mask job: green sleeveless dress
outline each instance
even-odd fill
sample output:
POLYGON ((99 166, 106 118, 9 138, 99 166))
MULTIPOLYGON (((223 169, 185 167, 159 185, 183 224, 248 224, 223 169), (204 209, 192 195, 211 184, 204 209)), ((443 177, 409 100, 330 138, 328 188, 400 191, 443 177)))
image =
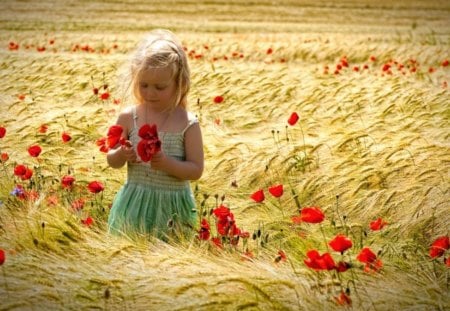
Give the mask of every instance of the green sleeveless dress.
MULTIPOLYGON (((151 162, 143 163, 127 163, 127 181, 117 193, 111 208, 108 220, 109 232, 118 234, 131 235, 138 233, 149 234, 164 239, 173 234, 177 235, 190 236, 194 231, 197 218, 195 202, 189 181, 179 179, 159 170, 151 169, 151 162)), ((191 125, 199 121, 189 112, 188 125, 182 132, 176 133, 158 131, 158 136, 162 143, 162 149, 165 154, 181 161, 185 160, 184 139, 184 133, 191 125)), ((129 138, 135 149, 140 139, 138 133, 136 112, 133 108, 134 127, 129 134, 129 138)))

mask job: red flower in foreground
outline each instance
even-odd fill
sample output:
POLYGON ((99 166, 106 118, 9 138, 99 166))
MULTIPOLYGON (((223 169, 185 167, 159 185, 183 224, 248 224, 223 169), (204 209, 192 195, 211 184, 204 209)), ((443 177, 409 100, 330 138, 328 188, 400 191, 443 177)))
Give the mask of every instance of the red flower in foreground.
POLYGON ((63 132, 61 136, 62 139, 64 143, 65 143, 71 140, 72 138, 68 133, 64 132, 63 132))
POLYGON ((6 257, 5 258, 5 253, 3 249, 0 249, 0 265, 3 265, 5 261, 6 257))
POLYGON ((72 187, 75 180, 75 178, 73 176, 67 175, 62 178, 61 183, 64 188, 68 188, 72 187))
POLYGON ((88 190, 92 193, 98 193, 103 191, 104 189, 104 187, 102 183, 98 181, 93 181, 89 183, 87 187, 88 187, 88 190))
POLYGON ((123 131, 123 127, 120 125, 116 124, 116 125, 111 126, 108 130, 107 136, 101 138, 97 140, 96 144, 100 147, 100 151, 105 153, 109 151, 110 149, 115 147, 116 145, 120 143, 121 145, 125 144, 125 139, 122 135, 123 131))
POLYGON ((301 209, 300 216, 296 216, 292 217, 292 221, 295 223, 307 222, 308 223, 319 223, 323 221, 325 217, 325 216, 319 207, 306 207, 301 209))
POLYGON ((281 184, 273 186, 272 186, 268 189, 271 194, 275 197, 277 198, 282 196, 283 194, 283 185, 281 184))
POLYGON ((380 230, 388 223, 381 219, 383 218, 379 218, 376 220, 371 222, 370 225, 370 229, 374 231, 380 230))
POLYGON ((449 237, 447 236, 441 236, 436 239, 432 244, 429 251, 429 254, 431 258, 436 258, 442 256, 445 252, 447 250, 450 248, 450 244, 449 237))
POLYGON ((6 128, 4 127, 0 127, 0 138, 3 138, 5 136, 6 132, 6 128))
POLYGON ((222 96, 215 96, 213 102, 214 100, 214 103, 218 104, 223 102, 224 101, 224 97, 222 96))
POLYGON ((137 152, 140 157, 142 161, 147 162, 151 160, 154 154, 155 154, 161 150, 161 142, 158 137, 157 127, 154 125, 144 124, 139 130, 138 134, 141 139, 137 146, 137 152))
POLYGON ((28 148, 28 152, 30 155, 30 156, 34 157, 38 157, 42 151, 41 147, 38 145, 33 145, 28 148))
POLYGON ((307 252, 307 256, 308 258, 304 260, 304 263, 310 268, 316 270, 332 270, 336 268, 335 262, 329 253, 325 253, 321 256, 317 250, 311 250, 307 252))
POLYGON ((295 112, 293 112, 289 118, 288 120, 288 124, 292 126, 296 124, 299 119, 299 115, 295 112))
POLYGON ((253 194, 249 197, 255 201, 255 202, 260 203, 264 201, 265 197, 264 193, 262 189, 259 190, 253 193, 253 194))
POLYGON ((340 234, 338 234, 334 239, 329 242, 330 247, 334 250, 342 253, 348 249, 352 247, 352 243, 351 239, 344 235, 340 234))

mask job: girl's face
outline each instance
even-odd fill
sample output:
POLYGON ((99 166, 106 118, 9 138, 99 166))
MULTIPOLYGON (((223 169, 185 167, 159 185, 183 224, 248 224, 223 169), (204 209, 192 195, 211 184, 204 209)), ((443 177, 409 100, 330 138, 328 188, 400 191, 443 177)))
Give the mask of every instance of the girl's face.
POLYGON ((172 107, 176 96, 176 85, 171 65, 163 68, 151 68, 143 71, 138 77, 138 90, 143 103, 157 110, 163 110, 172 107))

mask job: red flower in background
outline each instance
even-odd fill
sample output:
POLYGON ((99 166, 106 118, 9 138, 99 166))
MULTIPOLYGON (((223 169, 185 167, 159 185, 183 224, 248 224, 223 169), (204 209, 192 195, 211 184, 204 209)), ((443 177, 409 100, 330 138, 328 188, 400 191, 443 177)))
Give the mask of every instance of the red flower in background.
POLYGON ((450 244, 449 237, 447 236, 442 236, 435 239, 435 240, 432 244, 429 251, 429 254, 431 258, 436 258, 441 256, 444 255, 445 251, 449 249, 450 248, 450 244))
POLYGON ((3 265, 5 261, 6 257, 5 258, 5 253, 3 249, 0 249, 0 265, 3 265))
POLYGON ((371 222, 370 225, 370 229, 374 231, 380 230, 388 223, 381 219, 383 218, 379 218, 376 220, 371 222))
POLYGON ((101 94, 100 97, 102 100, 107 100, 110 96, 111 95, 107 92, 105 92, 101 94))
POLYGON ((69 142, 72 138, 67 132, 63 132, 61 136, 62 139, 64 143, 69 142))
POLYGON ((38 132, 41 133, 46 133, 48 129, 48 126, 46 124, 42 124, 39 128, 38 132))
POLYGON ((104 189, 104 187, 102 183, 98 181, 93 181, 89 183, 87 187, 88 187, 88 190, 92 193, 98 193, 103 191, 104 189))
POLYGON ((41 147, 38 145, 33 145, 28 148, 28 152, 30 155, 30 156, 34 157, 38 157, 42 151, 41 147))
POLYGON ((0 161, 3 162, 5 162, 9 160, 9 156, 8 153, 4 152, 2 153, 1 153, 0 157, 0 161))
POLYGON ((363 263, 372 263, 376 260, 377 256, 376 255, 370 248, 366 247, 364 248, 363 248, 357 256, 356 259, 363 263))
POLYGON ((325 253, 321 256, 317 250, 311 250, 306 253, 308 258, 304 260, 304 263, 310 268, 316 270, 332 270, 336 268, 335 262, 329 253, 325 253))
POLYGON ((255 201, 255 202, 260 203, 264 201, 265 197, 264 193, 262 189, 259 190, 253 193, 253 194, 249 197, 255 201))
POLYGON ((206 219, 204 218, 203 218, 201 223, 201 227, 200 228, 198 238, 201 240, 208 240, 210 237, 210 226, 206 219))
POLYGON ((277 185, 276 185, 269 187, 269 191, 273 196, 277 198, 282 196, 283 194, 283 185, 281 184, 277 185))
POLYGON ((352 303, 352 301, 349 295, 348 295, 343 291, 341 291, 340 295, 337 297, 335 297, 336 303, 340 305, 349 305, 349 307, 352 303))
POLYGON ((218 104, 223 102, 224 101, 224 97, 222 96, 215 96, 213 100, 214 102, 214 103, 218 104))
POLYGON ((288 120, 288 124, 292 126, 296 124, 299 119, 299 115, 295 112, 293 112, 290 116, 288 120))
POLYGON ((376 254, 371 250, 367 247, 364 247, 357 256, 356 259, 361 262, 366 264, 365 265, 364 270, 366 272, 374 271, 378 271, 383 265, 382 261, 378 259, 376 254))
POLYGON ((6 128, 4 127, 0 127, 0 138, 3 138, 5 136, 6 132, 6 128))
POLYGON ((292 217, 292 221, 295 223, 307 222, 308 223, 319 223, 323 221, 325 216, 319 207, 306 207, 301 209, 300 216, 296 216, 292 217))
POLYGON ((449 65, 449 61, 450 60, 446 59, 442 62, 442 66, 445 67, 447 67, 449 65))
POLYGON ((147 162, 151 160, 154 154, 155 154, 161 150, 161 142, 158 137, 157 127, 154 125, 144 124, 139 130, 138 134, 141 139, 138 144, 137 148, 137 152, 140 157, 142 161, 147 162))
POLYGON ((344 235, 340 234, 338 234, 334 239, 329 242, 330 247, 334 250, 338 252, 342 253, 348 249, 352 247, 352 243, 351 239, 344 235))
POLYGON ((64 188, 70 188, 72 187, 74 182, 75 182, 75 178, 73 176, 67 175, 62 177, 61 183, 64 188))
POLYGON ((31 178, 33 174, 33 170, 24 165, 16 165, 16 166, 14 169, 14 175, 18 176, 19 177, 23 180, 27 180, 31 178))
POLYGON ((93 223, 94 221, 92 217, 88 216, 87 218, 81 220, 82 224, 83 224, 88 227, 90 227, 93 223))

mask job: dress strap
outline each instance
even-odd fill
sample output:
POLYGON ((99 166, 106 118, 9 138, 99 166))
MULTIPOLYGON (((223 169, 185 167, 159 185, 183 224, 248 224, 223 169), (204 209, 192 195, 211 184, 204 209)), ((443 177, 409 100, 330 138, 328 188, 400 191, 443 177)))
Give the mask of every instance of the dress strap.
POLYGON ((184 135, 188 128, 194 124, 199 122, 197 117, 193 114, 189 112, 188 113, 188 122, 187 126, 183 129, 182 134, 184 135))
POLYGON ((133 122, 134 126, 134 130, 137 130, 137 119, 138 117, 136 111, 136 106, 133 106, 132 109, 133 122))

